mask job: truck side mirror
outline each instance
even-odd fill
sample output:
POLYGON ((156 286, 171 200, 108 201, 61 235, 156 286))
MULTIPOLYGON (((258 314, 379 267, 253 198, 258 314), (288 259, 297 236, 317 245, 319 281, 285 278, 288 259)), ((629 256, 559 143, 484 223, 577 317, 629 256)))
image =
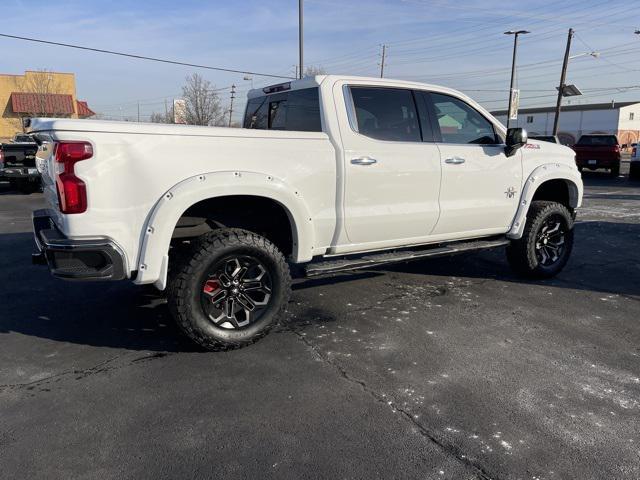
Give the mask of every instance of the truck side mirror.
POLYGON ((521 128, 510 128, 507 132, 506 141, 505 154, 509 157, 514 155, 516 151, 522 147, 527 143, 528 139, 528 135, 525 129, 521 128))

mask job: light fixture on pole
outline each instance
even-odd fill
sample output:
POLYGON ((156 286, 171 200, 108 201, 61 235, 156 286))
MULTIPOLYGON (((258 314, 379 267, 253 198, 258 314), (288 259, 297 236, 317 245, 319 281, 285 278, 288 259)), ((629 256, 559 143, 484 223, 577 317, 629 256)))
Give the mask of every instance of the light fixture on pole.
POLYGON ((507 128, 509 128, 511 118, 517 118, 517 106, 514 104, 517 97, 519 102, 519 93, 514 93, 514 87, 516 68, 516 60, 518 40, 519 35, 531 33, 530 31, 524 30, 511 30, 503 33, 506 35, 514 35, 514 42, 512 64, 510 87, 507 120, 507 128))
POLYGON ((585 56, 591 56, 595 58, 599 58, 600 54, 599 52, 593 51, 591 52, 587 52, 579 54, 572 56, 569 57, 569 60, 571 60, 585 56))

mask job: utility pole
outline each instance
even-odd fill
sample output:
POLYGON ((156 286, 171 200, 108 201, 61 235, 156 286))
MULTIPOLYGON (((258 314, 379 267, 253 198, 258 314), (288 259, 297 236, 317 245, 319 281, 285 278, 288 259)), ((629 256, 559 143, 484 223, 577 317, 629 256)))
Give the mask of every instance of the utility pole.
POLYGON ((235 91, 236 87, 234 83, 231 88, 231 98, 230 102, 229 119, 229 127, 233 126, 232 125, 233 104, 234 102, 236 90, 235 91))
POLYGON ((382 46, 381 61, 380 65, 381 69, 380 72, 380 78, 384 78, 384 72, 386 57, 386 51, 387 47, 384 43, 382 46))
POLYGON ((298 73, 297 77, 302 79, 304 75, 304 60, 303 47, 304 49, 303 40, 303 0, 299 0, 299 60, 298 73))
POLYGON ((531 32, 524 30, 519 30, 517 31, 511 31, 503 32, 507 35, 514 35, 514 45, 513 50, 512 65, 510 85, 509 99, 507 113, 507 130, 510 126, 510 118, 512 114, 511 108, 513 99, 515 78, 516 68, 516 62, 518 39, 519 34, 527 34, 531 32))
POLYGON ((570 52, 572 39, 574 34, 574 30, 570 27, 568 34, 567 44, 564 58, 558 94, 555 115, 553 131, 552 133, 554 136, 558 134, 559 124, 559 119, 561 111, 562 101, 566 79, 566 75, 568 66, 570 52))

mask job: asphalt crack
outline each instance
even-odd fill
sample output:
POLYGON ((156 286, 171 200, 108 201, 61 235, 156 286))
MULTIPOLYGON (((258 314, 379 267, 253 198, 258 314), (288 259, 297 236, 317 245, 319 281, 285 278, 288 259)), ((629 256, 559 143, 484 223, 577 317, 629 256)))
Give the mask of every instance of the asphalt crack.
POLYGON ((342 366, 325 355, 320 349, 307 339, 304 334, 292 328, 287 329, 296 336, 317 358, 337 371, 342 378, 347 381, 358 386, 377 402, 386 406, 399 413, 403 418, 411 423, 419 432, 424 437, 433 443, 446 454, 454 456, 458 461, 471 468, 475 471, 479 478, 486 480, 499 480, 498 477, 492 477, 482 465, 469 459, 469 457, 463 453, 461 449, 452 444, 445 442, 439 438, 405 409, 397 404, 391 397, 382 395, 371 388, 364 381, 354 377, 342 366))
MULTIPOLYGON (((36 380, 30 382, 26 382, 10 384, 0 384, 0 392, 14 390, 33 390, 51 383, 60 381, 66 377, 72 377, 76 380, 81 380, 91 376, 121 369, 138 363, 151 361, 167 357, 174 354, 169 352, 157 352, 150 355, 145 355, 136 357, 125 363, 118 365, 114 365, 114 362, 131 354, 126 352, 111 357, 90 367, 79 369, 71 369, 36 380)), ((41 388, 40 391, 47 391, 49 390, 41 388)))

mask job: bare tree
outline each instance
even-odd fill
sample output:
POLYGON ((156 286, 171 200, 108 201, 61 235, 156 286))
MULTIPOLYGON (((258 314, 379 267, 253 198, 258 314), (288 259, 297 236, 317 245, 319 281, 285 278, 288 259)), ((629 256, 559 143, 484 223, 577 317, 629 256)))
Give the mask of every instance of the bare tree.
POLYGON ((317 66, 309 66, 305 68, 304 75, 306 77, 314 76, 319 75, 325 75, 328 73, 327 72, 324 67, 323 67, 319 65, 317 66))
POLYGON ((60 94, 62 89, 58 83, 54 74, 48 70, 42 69, 31 74, 27 85, 27 92, 35 95, 35 102, 31 106, 33 111, 28 113, 27 116, 35 117, 40 116, 50 116, 54 117, 64 115, 69 115, 69 112, 63 110, 62 102, 48 101, 50 95, 55 94, 60 94))
POLYGON ((224 112, 219 97, 215 91, 215 87, 210 81, 203 79, 199 74, 195 73, 186 77, 186 83, 182 89, 184 98, 186 105, 186 123, 194 125, 222 125, 224 121, 224 112))
POLYGON ((163 123, 165 124, 174 123, 174 119, 172 111, 168 111, 163 113, 153 112, 150 117, 150 122, 153 123, 163 123))

